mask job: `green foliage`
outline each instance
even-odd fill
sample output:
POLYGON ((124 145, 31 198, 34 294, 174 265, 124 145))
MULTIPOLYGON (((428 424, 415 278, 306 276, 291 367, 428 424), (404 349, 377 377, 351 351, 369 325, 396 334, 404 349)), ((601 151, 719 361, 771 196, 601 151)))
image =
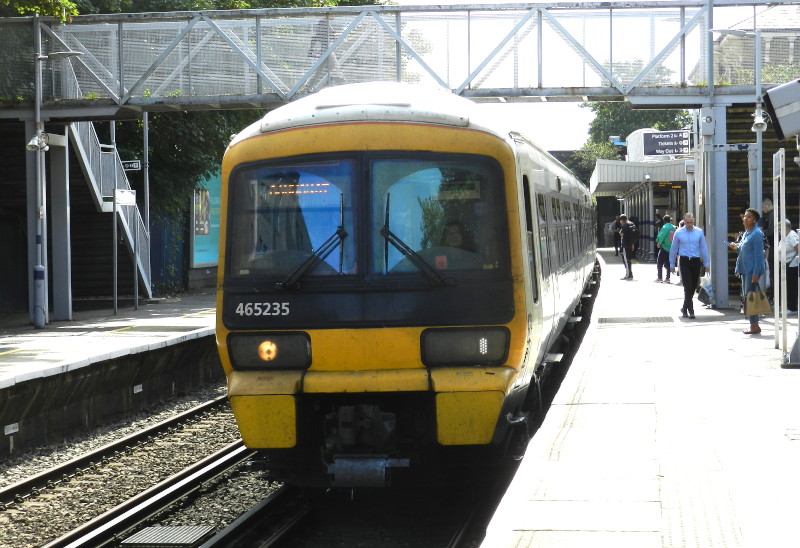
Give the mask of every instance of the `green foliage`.
POLYGON ((628 102, 600 102, 581 105, 585 108, 589 108, 596 116, 589 126, 589 137, 591 142, 596 143, 608 142, 608 138, 613 135, 617 135, 624 139, 635 130, 650 127, 660 130, 670 130, 681 129, 691 124, 691 116, 686 110, 679 110, 633 109, 628 102))
MULTIPOLYGON (((199 111, 172 113, 153 113, 149 114, 150 176, 150 202, 153 212, 164 216, 179 215, 192 205, 193 193, 200 181, 218 170, 227 144, 231 136, 262 116, 262 111, 199 111)), ((143 158, 143 124, 141 120, 134 122, 117 122, 117 146, 122 159, 143 158)), ((141 188, 141 172, 128 172, 133 186, 141 188)), ((108 123, 97 128, 107 132, 108 123)))
POLYGON ((9 17, 25 15, 34 15, 58 17, 63 21, 68 20, 70 16, 79 14, 78 9, 75 2, 68 0, 0 0, 0 17, 9 17))
POLYGON ((564 163, 581 181, 588 182, 595 168, 596 161, 599 159, 608 159, 619 160, 620 157, 615 147, 609 141, 594 143, 596 142, 588 141, 570 157, 565 159, 564 163))

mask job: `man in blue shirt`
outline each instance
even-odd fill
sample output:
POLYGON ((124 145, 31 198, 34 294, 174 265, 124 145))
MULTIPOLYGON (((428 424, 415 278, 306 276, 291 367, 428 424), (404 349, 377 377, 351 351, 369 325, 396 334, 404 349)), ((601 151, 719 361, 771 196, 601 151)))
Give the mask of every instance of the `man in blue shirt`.
POLYGON ((675 233, 669 255, 670 272, 674 274, 676 265, 676 258, 680 257, 679 262, 681 277, 684 290, 684 302, 681 310, 683 317, 695 318, 693 307, 693 298, 701 273, 701 266, 707 274, 709 267, 709 256, 704 233, 699 227, 694 226, 694 217, 692 213, 685 213, 684 218, 684 227, 678 229, 675 233))

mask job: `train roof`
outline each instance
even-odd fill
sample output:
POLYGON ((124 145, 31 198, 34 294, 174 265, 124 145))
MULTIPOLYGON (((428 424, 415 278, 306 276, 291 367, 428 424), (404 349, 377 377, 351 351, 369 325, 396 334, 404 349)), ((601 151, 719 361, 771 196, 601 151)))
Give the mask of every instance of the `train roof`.
POLYGON ((440 87, 390 82, 371 82, 330 87, 268 112, 260 121, 253 124, 236 136, 231 144, 256 135, 287 129, 334 123, 363 122, 392 122, 425 123, 457 127, 470 127, 483 130, 506 138, 509 132, 475 122, 478 109, 475 103, 440 87))
POLYGON ((321 125, 357 122, 390 122, 419 123, 468 128, 486 132, 506 141, 523 141, 549 159, 550 165, 557 165, 567 174, 572 175, 567 168, 531 140, 509 126, 507 122, 483 111, 476 103, 439 86, 390 82, 368 82, 330 87, 303 97, 269 112, 259 121, 249 126, 233 138, 230 146, 250 137, 283 130, 321 125))

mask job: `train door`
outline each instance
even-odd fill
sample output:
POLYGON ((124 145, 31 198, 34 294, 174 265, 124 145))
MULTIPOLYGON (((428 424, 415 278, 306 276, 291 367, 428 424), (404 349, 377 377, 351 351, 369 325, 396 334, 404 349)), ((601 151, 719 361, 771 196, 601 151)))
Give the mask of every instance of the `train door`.
POLYGON ((550 205, 544 194, 536 193, 536 199, 538 218, 538 247, 542 277, 540 289, 540 300, 542 311, 542 331, 544 336, 551 331, 554 319, 555 305, 554 280, 557 269, 557 263, 554 252, 556 248, 552 246, 555 235, 554 224, 550 205))
POLYGON ((528 253, 528 258, 530 277, 529 283, 534 305, 538 305, 540 300, 538 277, 536 265, 536 257, 534 244, 533 203, 531 195, 529 179, 527 175, 523 175, 523 187, 525 211, 526 230, 528 253))

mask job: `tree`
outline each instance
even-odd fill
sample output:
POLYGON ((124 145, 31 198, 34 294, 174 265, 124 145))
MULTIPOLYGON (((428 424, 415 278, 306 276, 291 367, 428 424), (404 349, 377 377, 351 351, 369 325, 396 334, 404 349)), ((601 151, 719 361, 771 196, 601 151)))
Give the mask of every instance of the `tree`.
POLYGON ((613 145, 607 141, 599 143, 588 141, 572 155, 564 160, 565 165, 581 180, 588 184, 588 182, 595 168, 597 159, 609 159, 620 160, 619 154, 613 145))
POLYGON ((60 17, 63 21, 70 16, 79 14, 75 2, 68 0, 0 0, 0 17, 8 17, 37 14, 41 16, 47 16, 60 17))
POLYGON ((596 116, 589 126, 589 140, 594 143, 607 143, 610 136, 619 136, 623 139, 635 130, 650 127, 660 130, 674 130, 683 128, 691 125, 691 117, 687 111, 672 109, 634 109, 628 102, 599 102, 583 104, 582 108, 589 108, 596 116))

